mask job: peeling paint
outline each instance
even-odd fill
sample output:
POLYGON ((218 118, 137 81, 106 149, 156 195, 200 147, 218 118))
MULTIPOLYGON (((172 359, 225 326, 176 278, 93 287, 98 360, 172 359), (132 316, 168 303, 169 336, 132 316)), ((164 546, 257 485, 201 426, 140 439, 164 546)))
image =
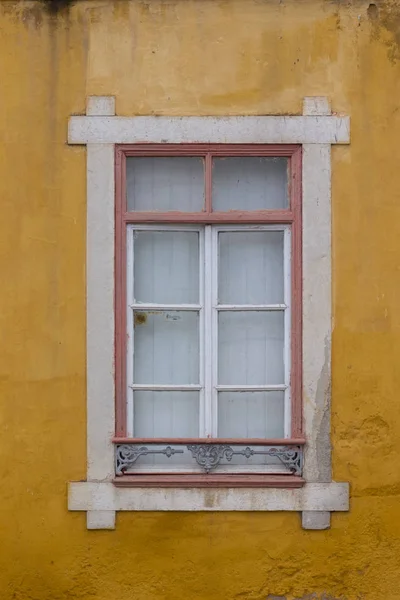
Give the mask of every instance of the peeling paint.
POLYGON ((321 482, 328 482, 332 480, 331 467, 330 427, 331 399, 331 385, 330 378, 331 366, 329 346, 325 340, 325 360, 320 375, 317 386, 315 404, 317 408, 314 419, 318 420, 318 427, 315 428, 318 433, 315 442, 318 470, 316 481, 321 482))

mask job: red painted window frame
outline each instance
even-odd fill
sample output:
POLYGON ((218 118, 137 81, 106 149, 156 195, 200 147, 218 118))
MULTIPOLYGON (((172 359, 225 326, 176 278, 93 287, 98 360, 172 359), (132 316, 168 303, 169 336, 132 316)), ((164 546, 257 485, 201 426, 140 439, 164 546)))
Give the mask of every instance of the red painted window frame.
MULTIPOLYGON (((135 145, 115 145, 115 379, 115 402, 116 416, 115 443, 215 443, 215 438, 157 438, 126 438, 126 232, 128 224, 155 223, 230 224, 234 223, 253 224, 291 224, 291 375, 291 437, 283 439, 269 439, 223 440, 218 437, 218 442, 266 445, 301 445, 305 443, 303 427, 302 378, 302 214, 301 199, 302 145, 216 144, 135 144, 135 145), (167 213, 151 212, 128 212, 126 205, 126 158, 132 156, 142 157, 147 156, 203 156, 205 161, 205 208, 204 212, 190 213, 172 211, 167 213), (289 207, 283 210, 213 212, 211 208, 212 156, 225 157, 255 156, 260 157, 287 157, 289 162, 289 207)), ((174 475, 142 475, 138 476, 145 486, 148 482, 167 479, 173 486, 183 477, 194 485, 208 481, 223 483, 232 479, 233 475, 174 475)), ((300 477, 286 476, 272 476, 268 478, 277 488, 282 478, 288 487, 296 487, 300 477)), ((132 475, 118 478, 118 485, 134 485, 132 475)), ((256 486, 258 475, 238 476, 240 481, 251 478, 256 486)), ((259 476, 260 485, 265 485, 266 475, 259 476)))

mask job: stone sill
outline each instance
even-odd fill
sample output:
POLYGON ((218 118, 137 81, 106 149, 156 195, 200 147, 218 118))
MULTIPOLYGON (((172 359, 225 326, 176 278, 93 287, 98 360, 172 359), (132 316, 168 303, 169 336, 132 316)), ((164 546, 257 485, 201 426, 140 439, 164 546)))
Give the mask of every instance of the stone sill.
POLYGON ((305 483, 303 487, 295 489, 271 488, 214 488, 118 487, 111 482, 70 482, 68 493, 68 508, 72 511, 87 511, 87 525, 89 529, 115 529, 115 512, 120 511, 206 511, 226 512, 235 511, 295 511, 303 513, 303 527, 310 529, 326 529, 330 525, 330 511, 349 511, 349 483, 305 483))

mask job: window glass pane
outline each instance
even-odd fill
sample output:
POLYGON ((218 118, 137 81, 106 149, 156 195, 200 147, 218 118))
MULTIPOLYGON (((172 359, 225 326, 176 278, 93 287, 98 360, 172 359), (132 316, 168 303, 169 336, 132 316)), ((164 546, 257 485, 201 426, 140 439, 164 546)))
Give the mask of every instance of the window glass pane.
POLYGON ((284 302, 283 276, 283 239, 284 235, 283 231, 250 231, 230 232, 219 232, 219 278, 218 287, 219 303, 226 304, 278 304, 284 302))
POLYGON ((284 209, 288 207, 288 158, 254 157, 230 157, 226 158, 213 158, 212 189, 212 202, 214 211, 249 210, 284 209))
POLYGON ((273 392, 220 392, 218 398, 218 436, 225 438, 284 438, 284 392, 273 392))
POLYGON ((218 384, 235 385, 255 385, 284 384, 284 311, 261 312, 253 311, 245 312, 219 312, 218 342, 218 384))
POLYGON ((199 316, 197 312, 184 311, 180 312, 171 311, 143 312, 136 311, 134 317, 134 382, 144 384, 197 384, 199 380, 199 316))
POLYGON ((199 392, 163 391, 135 391, 134 396, 134 437, 147 437, 151 438, 164 437, 199 437, 199 392))
POLYGON ((127 207, 129 211, 186 211, 193 212, 202 211, 204 207, 204 162, 202 157, 127 157, 126 162, 127 207))
POLYGON ((145 302, 162 304, 193 303, 199 303, 199 233, 194 231, 155 231, 144 230, 134 232, 134 296, 136 302, 145 302))

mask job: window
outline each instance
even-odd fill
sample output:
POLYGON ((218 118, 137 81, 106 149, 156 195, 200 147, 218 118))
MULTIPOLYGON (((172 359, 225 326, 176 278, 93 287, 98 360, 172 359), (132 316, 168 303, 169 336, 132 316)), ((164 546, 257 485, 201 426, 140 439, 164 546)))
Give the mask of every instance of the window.
POLYGON ((117 475, 200 474, 221 476, 230 474, 295 476, 301 475, 301 322, 301 216, 300 193, 301 152, 300 146, 167 145, 117 147, 117 254, 117 394, 117 475))
MULTIPOLYGON (((350 143, 350 118, 331 114, 328 98, 304 97, 302 116, 162 117, 161 116, 116 116, 114 97, 88 97, 86 116, 71 116, 68 127, 68 144, 85 145, 87 158, 86 334, 87 334, 87 468, 85 481, 69 481, 68 510, 86 512, 88 529, 115 529, 116 511, 301 511, 304 529, 328 529, 331 511, 348 511, 349 487, 346 482, 332 482, 329 419, 330 419, 330 353, 331 353, 331 145, 350 143), (249 293, 250 287, 230 284, 245 270, 246 276, 256 277, 243 266, 261 237, 274 233, 284 236, 282 259, 290 268, 290 294, 283 312, 291 327, 284 326, 283 335, 287 370, 290 363, 290 386, 285 385, 286 405, 290 393, 290 411, 286 410, 283 424, 290 436, 282 439, 135 437, 133 419, 128 430, 128 317, 132 320, 136 311, 128 305, 133 300, 141 302, 139 313, 198 313, 198 384, 206 406, 206 382, 201 383, 202 362, 211 356, 211 350, 200 351, 206 337, 200 321, 207 309, 237 319, 259 304, 279 303, 276 299, 258 298, 259 287, 251 287, 251 296, 230 300, 234 292, 249 293), (154 297, 174 289, 173 285, 154 290, 147 265, 156 264, 146 253, 173 231, 189 246, 184 255, 198 266, 198 289, 191 281, 192 268, 180 271, 181 297, 154 297), (222 293, 220 304, 238 304, 238 311, 218 310, 211 300, 202 304, 201 290, 222 293), (260 194, 259 164, 276 165, 267 172, 275 193, 260 194), (130 278, 139 280, 142 298, 131 288, 131 299, 127 296, 127 262, 130 257, 130 278), (135 250, 128 254, 127 242, 135 233, 143 261, 135 266, 135 250), (278 186, 276 164, 286 162, 286 184, 278 186), (192 311, 171 310, 170 304, 194 304, 199 307, 192 311), (198 292, 196 298, 183 299, 185 273, 191 293, 198 292), (214 277, 206 284, 206 265, 214 264, 214 277), (214 260, 200 262, 200 252, 213 253, 214 260), (144 303, 163 304, 159 311, 144 308, 144 303), (234 244, 231 237, 241 234, 243 242, 234 244), (290 256, 284 250, 290 236, 290 256), (178 464, 186 452, 187 465, 178 464), (188 234, 197 234, 197 245, 188 234)), ((198 429, 223 424, 217 409, 206 418, 200 414, 200 398, 198 402, 198 429)), ((155 372, 143 384, 154 388, 141 391, 166 393, 173 390, 155 390, 155 372)), ((218 348, 214 340, 213 368, 218 368, 218 348)), ((231 385, 265 385, 236 379, 231 385)), ((209 327, 208 339, 219 335, 218 327, 209 327)), ((224 334, 238 335, 239 328, 226 327, 224 334)), ((244 372, 229 368, 225 371, 231 377, 244 372)), ((269 394, 272 390, 250 390, 255 394, 269 394)), ((163 325, 176 325, 164 318, 163 325)), ((157 247, 164 261, 164 249, 157 247)))

